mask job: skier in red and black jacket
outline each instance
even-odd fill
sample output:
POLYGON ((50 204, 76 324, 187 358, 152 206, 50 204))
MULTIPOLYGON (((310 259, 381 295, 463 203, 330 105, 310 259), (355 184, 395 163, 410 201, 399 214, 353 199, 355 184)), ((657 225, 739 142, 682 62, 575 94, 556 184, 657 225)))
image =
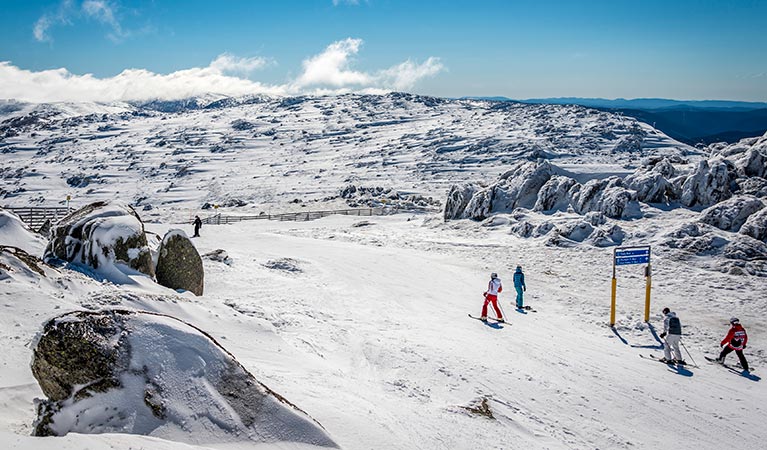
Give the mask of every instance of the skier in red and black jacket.
POLYGON ((733 351, 735 351, 740 361, 742 367, 745 371, 749 371, 748 363, 743 353, 743 349, 745 349, 748 339, 747 333, 740 323, 738 318, 734 317, 730 319, 731 328, 725 338, 721 341, 720 346, 725 346, 721 352, 717 361, 723 363, 726 356, 733 351))

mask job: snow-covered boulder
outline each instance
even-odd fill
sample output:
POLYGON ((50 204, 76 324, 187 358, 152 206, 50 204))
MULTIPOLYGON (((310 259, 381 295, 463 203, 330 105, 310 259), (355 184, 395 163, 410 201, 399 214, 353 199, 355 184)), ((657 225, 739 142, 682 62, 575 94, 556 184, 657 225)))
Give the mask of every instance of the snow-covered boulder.
POLYGON ((521 162, 503 174, 495 187, 492 202, 492 212, 510 212, 519 207, 523 208, 532 209, 537 201, 539 191, 549 180, 553 174, 553 168, 546 159, 535 162, 521 162))
POLYGON ((607 217, 614 218, 621 218, 632 210, 628 208, 630 202, 634 201, 635 197, 633 191, 627 190, 623 184, 623 180, 618 177, 610 177, 602 180, 593 179, 581 186, 577 191, 573 192, 573 206, 575 211, 580 214, 585 214, 592 211, 599 211, 604 213, 607 217))
POLYGON ((0 244, 7 246, 18 247, 28 253, 39 256, 42 254, 46 244, 45 240, 28 228, 17 215, 7 210, 0 208, 0 244))
POLYGON ((565 211, 570 207, 571 197, 571 191, 574 186, 578 185, 577 181, 569 177, 557 175, 554 175, 542 186, 538 193, 536 201, 533 208, 534 211, 565 211))
POLYGON ((761 198, 767 197, 767 179, 756 177, 751 177, 747 178, 740 178, 735 181, 739 189, 738 194, 749 194, 761 198))
POLYGON ((224 249, 217 249, 210 252, 201 255, 201 258, 206 259, 212 261, 223 263, 230 266, 233 262, 233 260, 224 249))
POLYGON ((651 168, 641 168, 626 178, 625 183, 627 187, 635 191, 637 200, 646 203, 668 203, 674 196, 674 185, 667 179, 672 177, 675 173, 675 169, 668 159, 664 159, 651 168))
POLYGON ((474 220, 484 220, 489 216, 493 208, 493 201, 495 189, 495 186, 483 189, 474 193, 467 204, 460 218, 466 218, 474 220))
POLYGON ((767 141, 765 142, 760 142, 747 150, 736 160, 735 165, 737 168, 739 173, 748 177, 754 177, 767 178, 767 141))
POLYGON ((117 203, 97 202, 86 206, 66 216, 51 231, 51 238, 45 250, 44 259, 56 258, 67 261, 85 264, 97 269, 106 270, 115 263, 122 263, 137 271, 153 276, 154 270, 151 254, 148 246, 143 224, 138 215, 131 207, 117 203))
POLYGON ((700 221, 716 227, 722 230, 737 232, 750 216, 756 212, 764 208, 764 203, 758 198, 748 195, 734 197, 716 204, 708 208, 701 213, 700 221))
POLYGON ((686 206, 690 207, 698 205, 706 207, 731 197, 730 184, 731 176, 729 167, 725 160, 717 159, 710 160, 712 161, 701 160, 695 170, 686 178, 681 187, 681 202, 686 206))
POLYGON ((574 221, 572 222, 568 222, 557 227, 559 235, 576 242, 582 242, 588 238, 594 230, 594 228, 590 223, 583 221, 574 221))
POLYGON ((464 218, 463 215, 469 202, 474 194, 479 189, 477 185, 470 184, 466 184, 464 185, 453 185, 449 191, 444 210, 444 220, 446 221, 464 218))
POLYGON ((589 239, 594 246, 599 247, 606 247, 620 245, 623 241, 626 235, 620 226, 616 225, 597 228, 591 235, 589 239))
POLYGON ((767 242, 767 208, 763 208, 748 217, 748 218, 740 229, 740 233, 761 241, 767 242))
POLYGON ((32 372, 48 399, 37 401, 37 419, 34 425, 34 436, 61 436, 70 433, 124 433, 145 435, 197 445, 216 444, 293 442, 330 447, 338 447, 320 425, 305 413, 258 381, 237 360, 206 333, 175 318, 152 313, 120 310, 106 310, 95 312, 76 311, 54 318, 46 323, 33 348, 32 372))
POLYGON ((690 222, 682 225, 666 235, 662 244, 671 248, 679 249, 699 255, 712 255, 718 253, 728 244, 728 240, 712 232, 715 228, 707 224, 694 222, 690 222))
POLYGON ((158 258, 155 270, 157 282, 161 285, 173 289, 180 289, 189 291, 199 296, 203 294, 204 286, 204 271, 201 258, 195 246, 183 231, 179 229, 168 230, 158 249, 158 258))

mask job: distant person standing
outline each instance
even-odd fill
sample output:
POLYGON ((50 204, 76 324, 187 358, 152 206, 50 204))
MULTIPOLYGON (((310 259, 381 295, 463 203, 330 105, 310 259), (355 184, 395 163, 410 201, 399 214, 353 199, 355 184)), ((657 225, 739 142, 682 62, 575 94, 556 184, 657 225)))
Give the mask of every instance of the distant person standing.
POLYGON ((483 321, 487 321, 487 313, 488 303, 491 303, 496 313, 497 321, 503 323, 504 321, 502 314, 497 304, 498 298, 498 294, 502 292, 502 284, 500 279, 496 273, 492 273, 491 278, 488 284, 488 289, 484 294, 485 300, 483 305, 480 319, 483 321))
POLYGON ((721 352, 717 361, 723 364, 727 355, 733 351, 735 351, 740 361, 741 366, 745 371, 749 371, 748 363, 742 351, 746 348, 748 337, 746 331, 739 322, 738 318, 733 317, 730 320, 731 327, 728 332, 725 338, 721 341, 720 346, 725 346, 721 352))
POLYGON ((195 216, 195 220, 193 222, 194 228, 194 232, 193 237, 200 237, 199 231, 202 226, 202 222, 199 216, 195 216))
POLYGON ((523 300, 523 291, 526 291, 525 278, 522 269, 521 265, 518 265, 515 272, 513 276, 513 281, 515 289, 517 294, 516 299, 516 305, 517 309, 524 309, 523 300))
POLYGON ((670 363, 686 364, 682 357, 680 346, 681 336, 682 332, 681 323, 675 312, 670 311, 670 309, 666 307, 662 311, 664 315, 664 330, 660 335, 661 338, 665 340, 664 351, 664 357, 659 361, 670 363), (673 352, 673 359, 672 356, 672 350, 673 352))

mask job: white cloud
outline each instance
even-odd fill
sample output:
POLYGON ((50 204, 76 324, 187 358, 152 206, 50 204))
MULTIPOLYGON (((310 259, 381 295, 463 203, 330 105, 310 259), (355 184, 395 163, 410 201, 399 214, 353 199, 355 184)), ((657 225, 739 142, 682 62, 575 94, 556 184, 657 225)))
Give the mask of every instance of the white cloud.
POLYGON ((33 34, 36 40, 42 42, 50 41, 51 38, 48 34, 48 30, 51 25, 51 21, 50 17, 46 16, 41 16, 34 25, 33 30, 33 34))
POLYGON ((433 76, 445 69, 444 65, 440 62, 439 58, 429 57, 423 64, 417 64, 409 60, 385 70, 381 71, 378 75, 381 84, 385 86, 389 86, 397 90, 406 90, 412 88, 420 79, 433 76))
POLYGON ((246 75, 270 65, 274 64, 274 61, 270 59, 261 57, 245 57, 241 58, 224 52, 211 62, 210 68, 220 71, 222 73, 230 73, 246 75))
POLYGON ((315 85, 326 85, 336 87, 351 85, 365 85, 371 82, 370 76, 362 72, 354 71, 349 69, 350 57, 358 52, 362 43, 361 39, 348 38, 333 43, 326 48, 324 52, 308 59, 303 62, 303 72, 295 84, 299 88, 315 85))
POLYGON ((118 42, 130 37, 133 33, 129 30, 124 29, 116 15, 116 4, 106 0, 85 0, 78 4, 73 0, 62 0, 55 13, 47 13, 38 18, 33 27, 33 35, 38 42, 52 42, 51 28, 57 25, 67 24, 71 25, 75 20, 90 19, 108 27, 110 31, 106 34, 110 40, 118 42))
POLYGON ((38 18, 33 27, 33 35, 38 42, 52 42, 52 37, 49 32, 49 29, 56 24, 70 24, 69 17, 73 8, 73 4, 72 0, 63 0, 59 5, 57 11, 54 13, 47 13, 38 18))
POLYGON ((351 5, 357 5, 359 4, 359 0, 333 0, 332 2, 334 6, 338 6, 342 4, 351 5))
POLYGON ((115 17, 113 6, 102 0, 87 0, 82 3, 81 8, 85 15, 96 20, 101 23, 109 26, 113 31, 107 35, 111 40, 120 40, 128 36, 129 33, 124 32, 120 23, 115 17))
POLYGON ((411 89, 418 81, 446 70, 438 58, 431 57, 421 64, 408 60, 386 69, 371 73, 351 69, 351 59, 360 49, 363 41, 351 38, 332 43, 321 53, 303 61, 303 72, 296 78, 283 84, 268 84, 246 78, 250 73, 273 63, 271 59, 258 57, 242 58, 226 53, 219 55, 208 66, 181 70, 166 74, 159 74, 143 69, 128 69, 112 77, 99 78, 90 74, 76 75, 64 68, 39 71, 24 70, 7 62, 0 62, 0 99, 13 99, 30 102, 89 101, 102 102, 182 99, 207 94, 218 94, 232 96, 255 94, 288 95, 307 94, 339 94, 351 92, 376 93, 411 89))

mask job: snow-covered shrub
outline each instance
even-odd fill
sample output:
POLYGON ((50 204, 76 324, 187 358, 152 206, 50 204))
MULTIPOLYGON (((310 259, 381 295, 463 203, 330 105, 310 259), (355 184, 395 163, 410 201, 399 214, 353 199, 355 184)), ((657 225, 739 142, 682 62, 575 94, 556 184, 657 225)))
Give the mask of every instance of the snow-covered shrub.
POLYGON ((701 213, 700 221, 716 227, 723 230, 737 232, 750 216, 754 213, 764 208, 764 203, 758 198, 748 195, 734 197, 716 204, 708 208, 701 213))
POLYGON ((137 271, 153 276, 154 268, 143 225, 137 213, 129 206, 117 203, 97 202, 86 206, 68 215, 55 225, 51 231, 51 238, 45 250, 44 259, 56 258, 67 261, 89 265, 95 269, 106 270, 115 263, 122 263, 137 271))
POLYGON ((70 433, 124 433, 144 435, 199 445, 236 442, 265 443, 294 442, 327 447, 338 447, 321 426, 305 413, 258 381, 234 357, 203 331, 172 317, 152 313, 117 310, 106 310, 97 312, 78 311, 65 314, 47 322, 33 349, 32 372, 48 399, 38 401, 34 436, 61 436, 70 433))

